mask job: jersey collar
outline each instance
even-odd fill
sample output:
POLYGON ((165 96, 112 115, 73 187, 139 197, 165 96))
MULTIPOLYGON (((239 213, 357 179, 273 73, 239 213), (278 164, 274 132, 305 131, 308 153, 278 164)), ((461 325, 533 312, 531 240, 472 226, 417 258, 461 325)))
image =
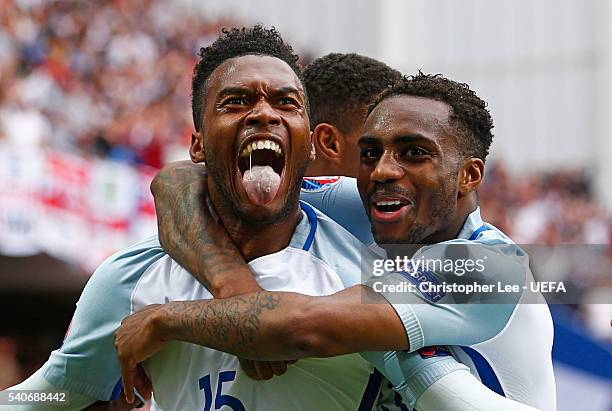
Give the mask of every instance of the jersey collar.
POLYGON ((469 214, 462 228, 457 237, 459 239, 463 239, 474 240, 474 234, 487 229, 481 217, 480 213, 480 209, 478 206, 474 211, 469 214))
POLYGON ((318 219, 315 211, 312 206, 300 200, 300 206, 302 217, 295 229, 294 233, 289 243, 289 247, 302 249, 308 252, 314 239, 318 223, 318 219))

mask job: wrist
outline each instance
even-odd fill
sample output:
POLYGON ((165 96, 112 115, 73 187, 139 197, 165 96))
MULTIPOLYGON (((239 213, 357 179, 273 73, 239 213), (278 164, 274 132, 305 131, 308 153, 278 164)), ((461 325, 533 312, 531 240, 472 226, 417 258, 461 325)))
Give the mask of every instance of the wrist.
POLYGON ((178 328, 175 320, 176 314, 180 307, 178 302, 170 302, 160 306, 160 307, 151 318, 151 331, 156 338, 164 342, 178 339, 177 332, 178 328))
POLYGON ((236 296, 255 292, 263 290, 256 281, 248 268, 245 268, 245 272, 237 276, 221 275, 219 279, 214 281, 211 285, 213 294, 216 298, 228 298, 236 296))

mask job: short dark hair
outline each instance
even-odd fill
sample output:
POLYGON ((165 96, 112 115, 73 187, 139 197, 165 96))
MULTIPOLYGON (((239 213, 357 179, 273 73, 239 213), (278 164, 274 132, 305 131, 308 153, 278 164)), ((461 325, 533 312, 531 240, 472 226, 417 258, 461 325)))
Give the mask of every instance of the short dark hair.
POLYGON ((450 124, 457 127, 457 131, 464 144, 461 150, 464 155, 477 157, 485 161, 493 138, 492 130, 494 125, 486 102, 477 96, 475 92, 469 88, 468 84, 455 82, 439 74, 433 75, 423 74, 420 70, 417 75, 404 77, 390 88, 382 92, 370 106, 368 110, 368 116, 377 105, 387 98, 398 95, 405 95, 430 98, 448 104, 451 108, 449 115, 450 124))
POLYGON ((284 42, 280 34, 274 27, 267 29, 259 24, 249 28, 240 28, 222 29, 220 37, 209 46, 200 48, 200 60, 194 68, 192 82, 192 112, 195 129, 199 131, 203 123, 202 113, 206 82, 213 71, 224 62, 229 59, 246 55, 263 55, 275 57, 287 63, 296 74, 303 85, 303 79, 297 62, 299 58, 294 52, 291 46, 284 42))
POLYGON ((320 123, 328 123, 334 125, 343 132, 351 132, 356 126, 354 119, 355 115, 365 116, 367 107, 378 94, 393 83, 401 78, 401 73, 381 62, 368 57, 353 53, 346 54, 332 53, 315 60, 306 67, 303 72, 305 85, 311 106, 311 129, 320 123))

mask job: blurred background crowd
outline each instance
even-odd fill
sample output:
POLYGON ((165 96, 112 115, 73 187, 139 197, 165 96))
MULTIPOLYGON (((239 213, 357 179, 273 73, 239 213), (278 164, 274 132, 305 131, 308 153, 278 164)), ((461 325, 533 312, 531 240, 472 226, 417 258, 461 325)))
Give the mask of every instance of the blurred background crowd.
MULTIPOLYGON (((32 154, 22 156, 27 167, 41 161, 40 156, 49 153, 84 160, 85 167, 91 162, 109 162, 140 171, 147 168, 145 184, 164 163, 185 158, 192 128, 190 101, 190 79, 199 48, 210 44, 218 35, 222 27, 243 26, 244 19, 216 14, 197 13, 180 2, 111 0, 97 1, 0 0, 0 150, 32 154)), ((485 220, 499 227, 517 242, 524 244, 584 244, 599 245, 606 259, 601 274, 586 273, 573 283, 579 294, 594 287, 612 290, 612 278, 609 274, 610 242, 612 235, 612 219, 595 194, 593 170, 573 163, 546 170, 536 168, 517 173, 505 161, 504 154, 497 153, 488 165, 485 184, 480 193, 482 212, 485 220)), ((1 261, 17 271, 1 269, 0 284, 5 285, 2 307, 13 311, 17 320, 13 322, 6 315, 0 330, 0 389, 16 383, 40 366, 51 348, 57 347, 62 331, 68 323, 78 291, 90 273, 88 269, 100 262, 102 255, 85 267, 69 258, 59 258, 60 262, 50 266, 44 259, 32 267, 57 267, 59 272, 78 272, 76 286, 28 293, 28 282, 14 283, 1 277, 20 276, 33 259, 0 257, 1 261), (13 306, 25 298, 31 299, 30 309, 16 311, 13 306), (42 324, 35 335, 27 325, 30 321, 42 324)), ((591 307, 575 305, 578 318, 603 340, 612 341, 609 325, 610 306, 591 307)), ((321 47, 297 44, 304 65, 321 53, 321 47)), ((135 236, 129 234, 103 251, 105 255, 122 248, 135 236)), ((0 188, 14 189, 9 181, 0 182, 0 188)), ((0 201, 4 214, 10 205, 0 201)), ((154 230, 154 219, 148 219, 148 227, 154 230)), ((567 279, 578 271, 567 272, 567 279)))
POLYGON ((190 73, 196 61, 196 54, 200 46, 210 44, 217 36, 221 28, 235 26, 231 20, 203 21, 166 2, 149 0, 133 2, 129 1, 82 2, 66 1, 2 1, 0 17, 0 100, 1 138, 13 144, 53 148, 85 155, 93 155, 134 164, 143 164, 158 168, 170 158, 175 145, 186 146, 191 130, 190 97, 190 73))
MULTIPOLYGON (((0 0, 2 11, 0 15, 0 141, 30 147, 51 148, 67 152, 159 168, 168 161, 185 158, 192 128, 190 104, 190 74, 196 61, 199 48, 212 42, 223 28, 242 24, 230 19, 202 20, 201 16, 191 14, 184 8, 156 0, 88 2, 31 0, 0 0)), ((545 172, 530 172, 517 178, 509 175, 503 164, 503 156, 487 170, 486 184, 482 191, 482 207, 488 220, 510 234, 519 243, 568 243, 607 244, 610 239, 610 218, 594 202, 589 173, 582 169, 564 169, 545 172)), ((299 49, 300 54, 310 56, 308 52, 299 49)))

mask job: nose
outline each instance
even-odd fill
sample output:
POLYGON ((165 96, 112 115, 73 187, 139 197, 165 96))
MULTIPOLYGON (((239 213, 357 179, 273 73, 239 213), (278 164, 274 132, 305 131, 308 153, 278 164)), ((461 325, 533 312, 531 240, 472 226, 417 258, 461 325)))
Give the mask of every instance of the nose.
POLYGON ((404 171, 395 157, 393 151, 385 150, 376 164, 376 166, 372 172, 370 178, 373 181, 381 183, 390 182, 401 179, 404 175, 404 171))
POLYGON ((245 119, 245 124, 249 126, 258 126, 281 125, 281 118, 279 114, 270 104, 265 98, 261 98, 254 106, 245 119))

